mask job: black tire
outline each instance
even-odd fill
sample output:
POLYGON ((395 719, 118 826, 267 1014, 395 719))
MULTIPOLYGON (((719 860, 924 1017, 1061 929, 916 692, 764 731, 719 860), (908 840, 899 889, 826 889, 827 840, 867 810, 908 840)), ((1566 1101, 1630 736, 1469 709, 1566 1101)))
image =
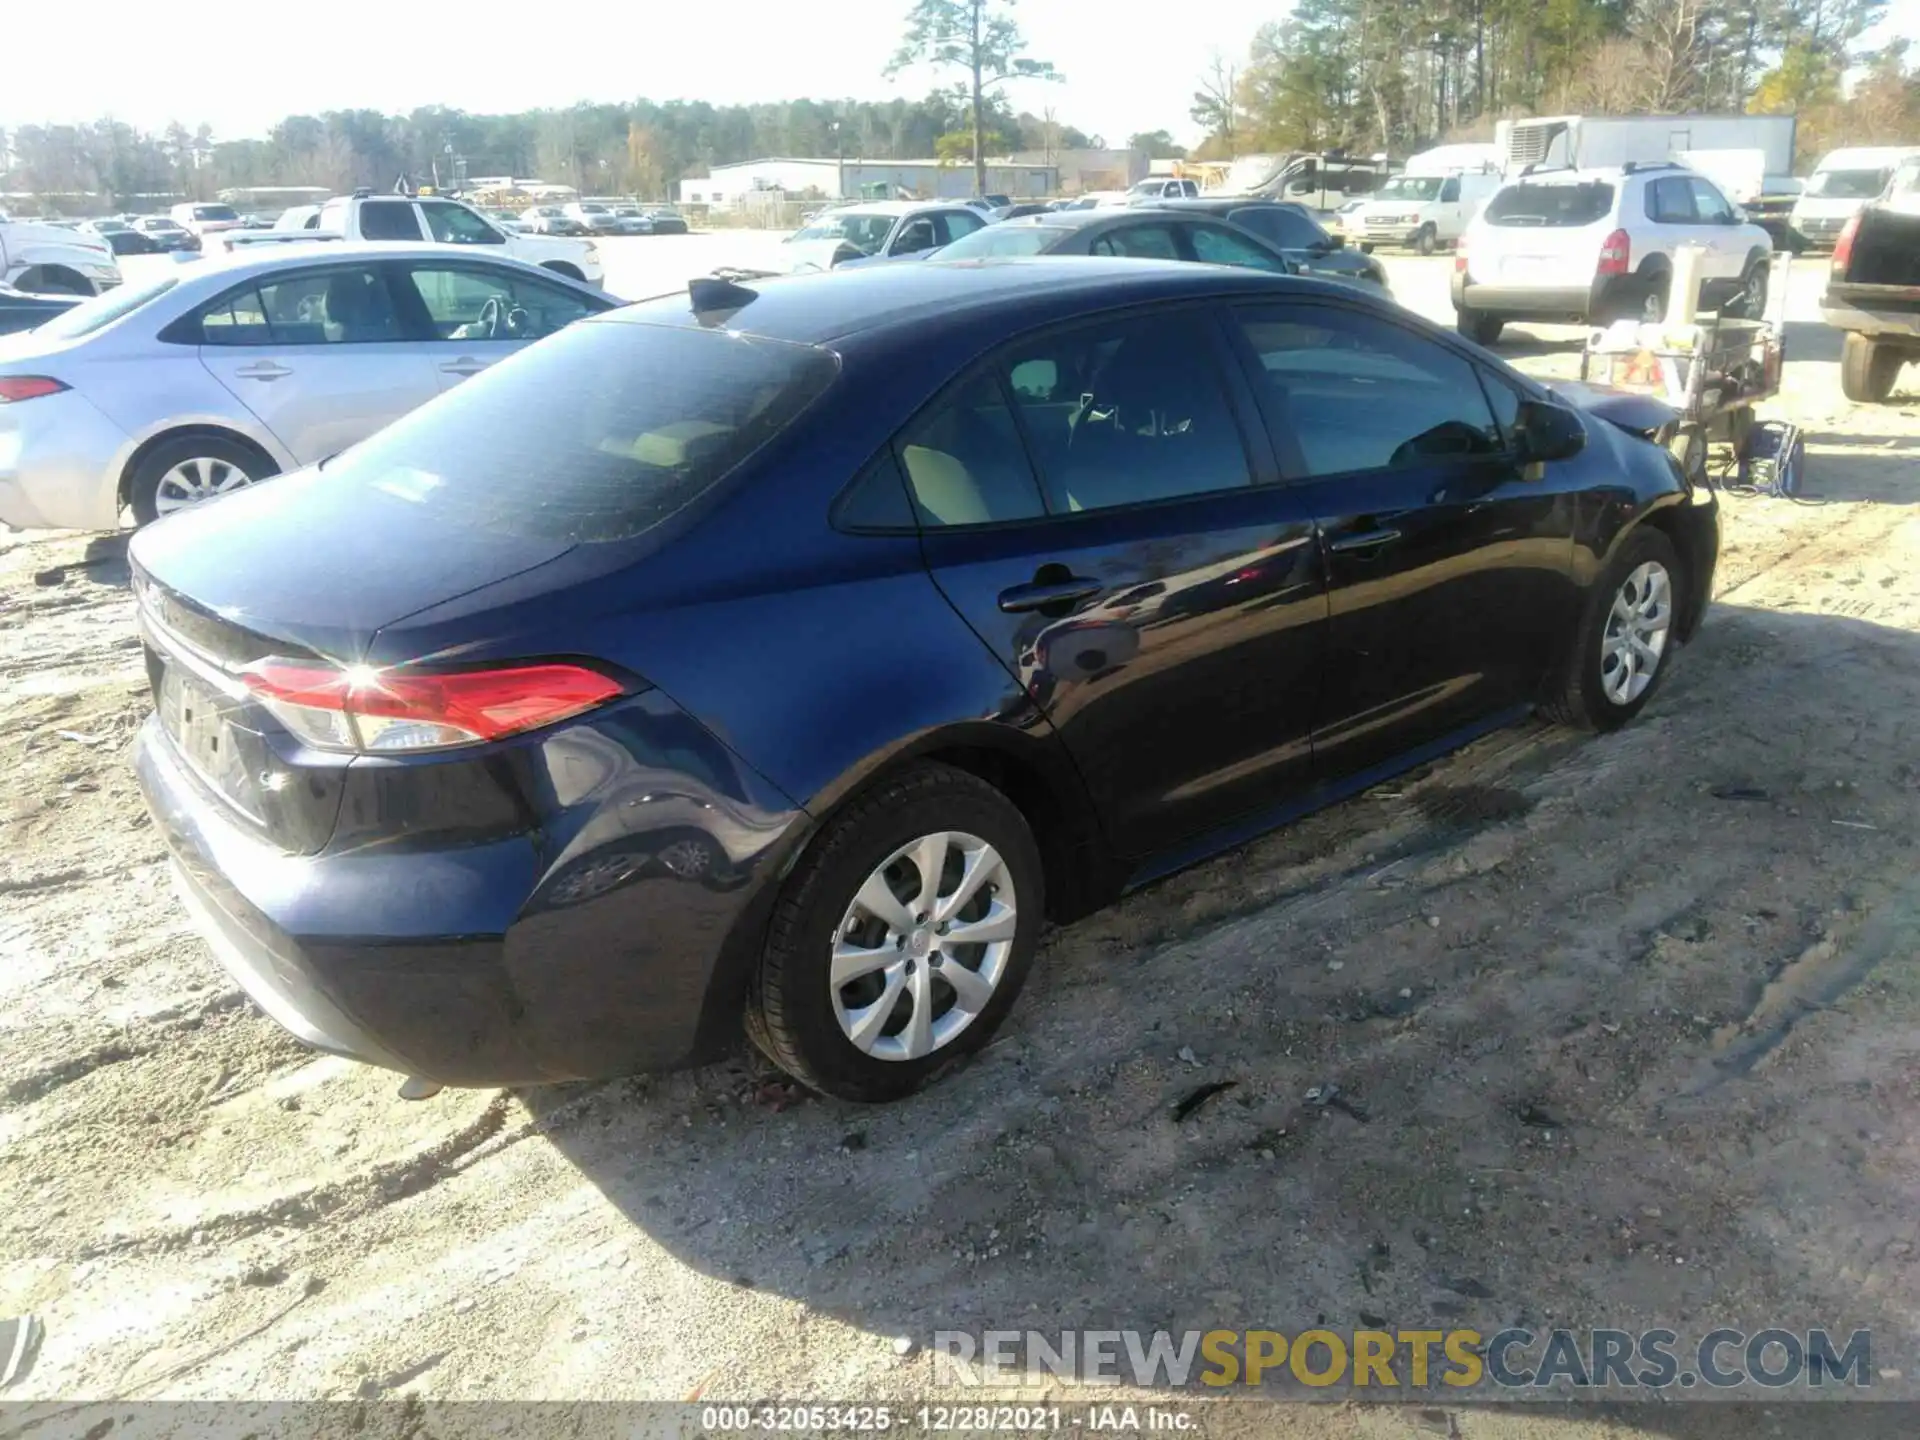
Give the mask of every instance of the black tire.
POLYGON ((1856 332, 1844 335, 1841 362, 1841 387, 1846 398, 1857 403, 1884 403, 1888 398, 1907 356, 1900 350, 1856 332))
POLYGON ((1374 248, 1373 244, 1366 242, 1361 242, 1358 247, 1360 251, 1363 255, 1370 255, 1374 252, 1374 248))
POLYGON ((769 939, 749 991, 747 1035, 775 1064, 817 1092, 865 1104, 907 1097, 987 1042, 1016 999, 1037 945, 1045 902, 1042 857, 1024 817, 999 791, 973 775, 944 765, 921 764, 880 782, 828 822, 785 885, 769 925, 769 939), (857 891, 888 856, 921 836, 943 830, 961 830, 993 845, 1007 865, 1015 895, 1016 931, 1001 979, 979 1014, 946 1044, 917 1060, 879 1060, 854 1046, 834 1013, 830 971, 835 935, 857 891))
POLYGON ((1497 341, 1506 323, 1502 317, 1483 312, 1461 309, 1456 312, 1456 327, 1459 334, 1483 346, 1490 346, 1497 341))
POLYGON ((1659 531, 1643 526, 1629 533, 1590 590, 1568 652, 1562 656, 1555 691, 1541 709, 1548 718, 1558 723, 1593 731, 1613 731, 1634 718, 1658 690, 1671 666, 1677 641, 1676 624, 1685 602, 1689 580, 1668 537, 1659 531), (1659 659, 1645 688, 1630 700, 1619 703, 1605 692, 1603 642, 1616 598, 1630 575, 1649 561, 1663 566, 1669 578, 1668 627, 1659 659))
POLYGON ((1433 227, 1429 225, 1421 228, 1414 238, 1413 247, 1420 256, 1430 256, 1435 253, 1437 246, 1437 238, 1433 227))
POLYGON ((137 525, 144 526, 159 518, 158 491, 162 479, 179 464, 196 459, 216 461, 239 469, 250 484, 279 473, 273 462, 257 450, 235 438, 214 434, 189 433, 163 440, 147 451, 138 462, 128 482, 128 499, 137 525))
POLYGON ((1770 263, 1766 257, 1756 257, 1750 261, 1741 278, 1740 289, 1728 303, 1728 313, 1738 318, 1757 321, 1763 317, 1767 304, 1770 263))
POLYGON ((544 262, 541 267, 575 281, 584 283, 584 274, 575 266, 568 262, 544 262))

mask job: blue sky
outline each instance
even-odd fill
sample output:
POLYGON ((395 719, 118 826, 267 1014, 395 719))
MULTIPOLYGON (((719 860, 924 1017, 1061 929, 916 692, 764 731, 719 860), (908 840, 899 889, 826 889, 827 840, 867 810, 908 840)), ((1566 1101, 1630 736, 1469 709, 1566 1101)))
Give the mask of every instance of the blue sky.
MULTIPOLYGON (((90 44, 51 47, 43 64, 8 66, 0 98, 0 124, 82 120, 108 114, 145 127, 206 120, 220 139, 259 134, 283 114, 362 106, 397 112, 435 103, 476 111, 506 111, 592 100, 702 98, 716 103, 925 94, 935 79, 924 71, 885 81, 880 74, 897 45, 907 0, 738 0, 726 5, 566 0, 534 6, 427 4, 419 0, 326 0, 320 4, 262 0, 103 0, 87 9, 90 44)), ((1198 77, 1215 49, 1238 58, 1261 23, 1285 12, 1288 0, 1202 0, 1198 11, 1169 13, 1080 0, 1021 0, 1016 10, 1036 56, 1056 63, 1067 82, 1015 86, 1010 96, 1021 109, 1054 105, 1063 120, 1118 143, 1134 132, 1166 128, 1182 139, 1198 139, 1186 112, 1198 77)), ((1920 42, 1920 0, 1894 0, 1884 34, 1903 33, 1920 42)))

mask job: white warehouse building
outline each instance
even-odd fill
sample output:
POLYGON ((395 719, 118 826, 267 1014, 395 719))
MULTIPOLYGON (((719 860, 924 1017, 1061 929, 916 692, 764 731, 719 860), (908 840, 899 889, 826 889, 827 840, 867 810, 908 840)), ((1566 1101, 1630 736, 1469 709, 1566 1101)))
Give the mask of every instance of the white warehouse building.
MULTIPOLYGON (((974 168, 967 160, 947 164, 934 160, 885 160, 775 157, 713 166, 707 176, 687 178, 677 184, 680 203, 730 208, 739 204, 742 197, 755 192, 779 194, 794 198, 818 196, 834 199, 859 199, 873 186, 885 187, 884 199, 902 198, 902 191, 914 198, 965 198, 974 194, 974 168)), ((986 191, 1023 199, 1048 197, 1058 193, 1058 167, 1052 164, 1000 161, 988 162, 986 191)))

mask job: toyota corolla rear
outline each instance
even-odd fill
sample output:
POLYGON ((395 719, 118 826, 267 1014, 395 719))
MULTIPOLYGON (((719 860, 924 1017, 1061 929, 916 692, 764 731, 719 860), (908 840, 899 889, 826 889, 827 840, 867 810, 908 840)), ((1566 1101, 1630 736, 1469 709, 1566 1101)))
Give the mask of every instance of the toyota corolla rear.
POLYGON ((172 850, 183 900, 221 961, 267 1013, 309 1044, 444 1083, 496 1084, 602 1076, 679 1064, 710 1052, 736 1021, 708 998, 749 950, 773 871, 805 819, 792 801, 650 681, 627 582, 832 382, 835 358, 820 350, 690 327, 584 323, 509 360, 328 463, 142 530, 131 550, 155 713, 140 734, 136 764, 150 807, 172 850))

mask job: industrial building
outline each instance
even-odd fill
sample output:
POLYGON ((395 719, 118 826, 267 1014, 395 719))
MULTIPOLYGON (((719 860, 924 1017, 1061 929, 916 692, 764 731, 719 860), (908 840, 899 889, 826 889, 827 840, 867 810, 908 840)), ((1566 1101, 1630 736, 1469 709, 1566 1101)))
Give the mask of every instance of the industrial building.
MULTIPOLYGON (((971 162, 774 157, 713 166, 706 177, 692 177, 679 181, 677 199, 682 203, 728 209, 738 206, 744 197, 756 194, 823 199, 969 197, 975 192, 975 173, 971 162)), ((987 164, 986 191, 1022 198, 1040 198, 1060 194, 1058 167, 1054 164, 996 160, 987 164)))

